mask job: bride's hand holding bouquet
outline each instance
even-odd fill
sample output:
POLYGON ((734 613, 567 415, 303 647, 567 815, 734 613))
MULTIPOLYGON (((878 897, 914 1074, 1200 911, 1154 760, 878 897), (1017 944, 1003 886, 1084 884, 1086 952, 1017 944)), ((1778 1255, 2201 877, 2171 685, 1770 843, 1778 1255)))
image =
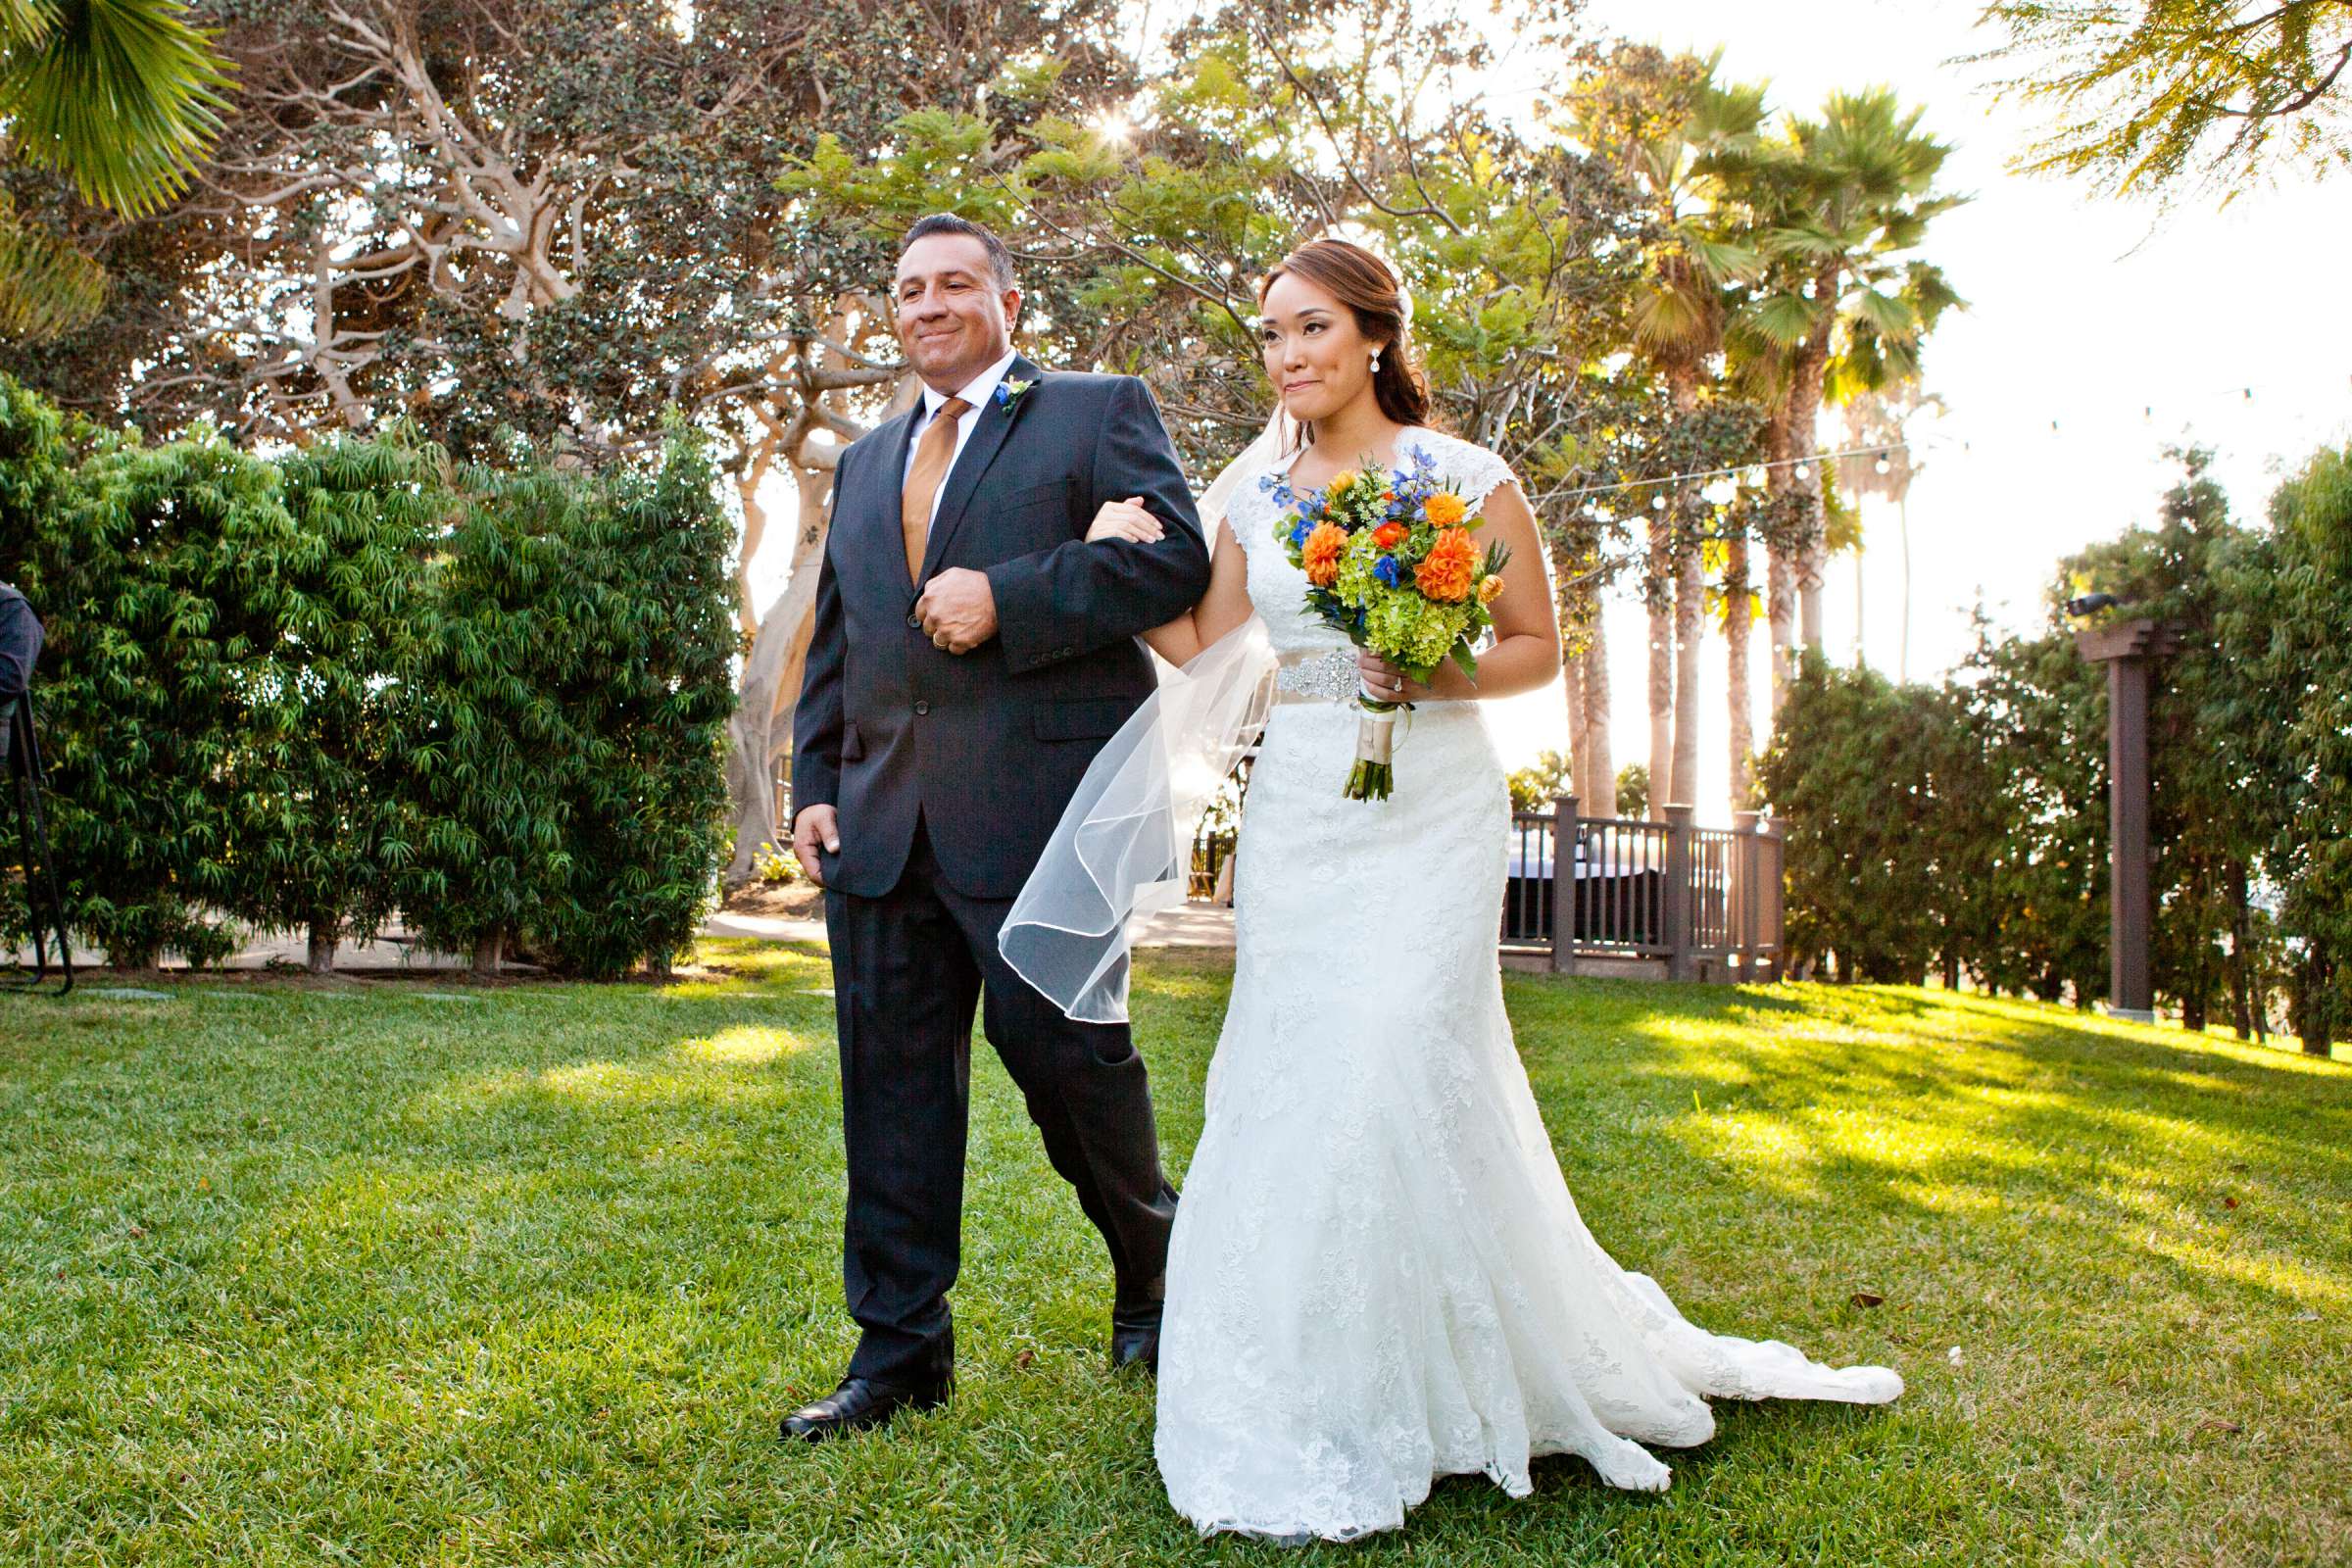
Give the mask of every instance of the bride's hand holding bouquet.
POLYGON ((1367 683, 1358 700, 1365 712, 1355 763, 1343 793, 1348 799, 1384 800, 1393 792, 1393 721, 1448 659, 1475 683, 1477 642, 1494 626, 1489 607, 1501 592, 1509 552, 1499 541, 1481 547, 1473 536, 1486 520, 1441 479, 1428 454, 1414 449, 1406 466, 1388 471, 1368 463, 1335 475, 1321 490, 1295 491, 1281 474, 1263 481, 1281 510, 1275 525, 1275 539, 1308 579, 1307 610, 1355 643, 1367 683))

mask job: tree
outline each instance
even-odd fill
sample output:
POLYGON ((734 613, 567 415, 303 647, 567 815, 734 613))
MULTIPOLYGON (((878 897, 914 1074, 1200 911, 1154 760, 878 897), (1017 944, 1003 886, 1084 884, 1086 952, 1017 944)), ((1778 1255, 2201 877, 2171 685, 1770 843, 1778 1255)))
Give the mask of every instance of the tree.
POLYGON ((2224 641, 2239 662, 2236 685, 2217 694, 2216 721, 2234 725, 2257 765, 2255 804, 2268 834, 2263 870, 2278 896, 2278 921, 2286 952, 2290 1021, 2308 1053, 2327 1055, 2334 1039, 2352 1030, 2352 649, 2346 648, 2342 628, 2352 624, 2352 449, 2323 449, 2274 494, 2266 531, 2238 544, 2222 569, 2228 605, 2222 615, 2224 641))
MULTIPOLYGON (((1838 486, 1851 497, 1876 496, 1893 503, 1897 510, 1902 576, 1896 676, 1898 683, 1908 680, 1912 589, 1907 504, 1908 489, 1928 464, 1909 442, 1909 421, 1931 407, 1940 415, 1947 407, 1941 395, 1926 393, 1913 381, 1882 390, 1860 392, 1844 401, 1844 446, 1858 455, 1838 459, 1834 470, 1838 486)), ((1859 608, 1857 614, 1857 658, 1861 647, 1859 608)))
POLYGON ((1547 750, 1540 754, 1535 763, 1510 772, 1506 781, 1515 812, 1550 811, 1559 796, 1571 793, 1568 760, 1558 752, 1547 750))
POLYGON ((2347 66, 2352 64, 2352 7, 2343 0, 2284 0, 2253 8, 2228 0, 2145 0, 2134 6, 2061 0, 1992 0, 1979 18, 2005 32, 2004 42, 1970 59, 2023 65, 2024 73, 1997 83, 2002 94, 2051 106, 2057 119, 2046 135, 2013 163, 2027 172, 2085 175, 2110 193, 2224 189, 2226 203, 2241 189, 2292 169, 2321 179, 2352 161, 2346 130, 2347 66))
POLYGON ((1820 647, 1822 580, 1828 553, 1823 464, 1814 460, 1822 403, 1918 378, 1921 347, 1943 311, 1963 304, 1937 267, 1915 256, 1933 220, 1964 199, 1936 193, 1935 182, 1950 148, 1917 130, 1924 110, 1905 111, 1889 89, 1831 94, 1818 121, 1793 118, 1779 138, 1750 155, 1733 155, 1730 178, 1763 225, 1757 241, 1769 262, 1765 282, 1735 315, 1728 333, 1739 343, 1742 387, 1766 407, 1767 482, 1775 500, 1767 604, 1774 649, 1774 711, 1778 713, 1796 643, 1820 647))
MULTIPOLYGON (((17 0, 0 8, 0 122, 7 124, 8 157, 66 175, 84 201, 131 218, 152 212, 179 194, 217 135, 227 75, 210 43, 175 0, 17 0)), ((104 270, 54 226, 35 221, 0 193, 0 332, 40 340, 82 324, 98 315, 107 289, 104 270)))
MULTIPOLYGON (((1722 347, 1727 288, 1760 270, 1759 254, 1740 242, 1735 216, 1713 169, 1719 156, 1752 147, 1765 116, 1763 87, 1716 83, 1721 51, 1703 60, 1628 44, 1615 50, 1580 86, 1572 107, 1575 129, 1651 210, 1654 237, 1633 312, 1634 344, 1664 379, 1679 424, 1662 453, 1668 472, 1702 472, 1739 463, 1752 446, 1753 430, 1723 432, 1696 418, 1722 347)), ((1647 796, 1652 809, 1696 800, 1699 659, 1705 598, 1702 541, 1707 535, 1702 484, 1690 480, 1649 497, 1642 586, 1647 615, 1649 751, 1645 776, 1659 786, 1647 796)))
POLYGON ((94 323, 38 356, 5 356, 13 369, 80 407, 169 429, 204 414, 242 433, 282 439, 408 417, 465 461, 497 455, 506 429, 580 465, 613 463, 659 443, 662 410, 673 405, 707 432, 743 507, 745 686, 738 764, 745 854, 774 831, 773 771, 821 542, 832 461, 879 414, 903 373, 874 291, 890 269, 880 244, 820 244, 774 174, 826 129, 866 148, 902 114, 976 104, 1007 125, 1124 97, 1133 72, 1113 47, 1114 0, 891 9, 634 0, 586 9, 565 0, 473 0, 421 10, 390 0, 205 0, 242 88, 199 189, 161 218, 112 230, 99 250, 138 286, 94 323), (783 597, 766 609, 751 604, 749 564, 768 532, 764 481, 787 475, 800 502, 783 597))
MULTIPOLYGON (((1454 20, 1419 18, 1410 7, 1364 4, 1335 14, 1281 4, 1238 4, 1188 24, 1169 43, 1177 68, 1151 87, 1119 126, 1053 114, 1003 126, 977 115, 935 112, 905 117, 873 159, 831 137, 786 181, 846 242, 893 232, 920 211, 948 208, 1052 243, 1054 294, 1024 307, 1023 345, 1045 363, 1150 371, 1187 467, 1204 480, 1263 422, 1267 409, 1250 329, 1255 280, 1291 246, 1326 227, 1353 222, 1384 246, 1414 292, 1415 330, 1441 419, 1515 464, 1559 568, 1562 624, 1590 676, 1605 658, 1589 612, 1627 557, 1627 521, 1579 502, 1586 488, 1632 476, 1638 438, 1654 438, 1668 408, 1654 377, 1612 360, 1626 336, 1646 219, 1603 162, 1567 143, 1540 142, 1463 103, 1423 119, 1425 88, 1490 58, 1485 39, 1454 20)), ((1589 722, 1580 737, 1579 777, 1606 731, 1589 722)), ((1540 50, 1552 6, 1529 18, 1528 36, 1540 50)), ((1572 692, 1606 697, 1596 677, 1572 692)))
POLYGON ((1787 821, 1788 940, 1793 962, 1832 959, 1838 979, 1920 985, 1934 962, 1952 948, 1950 929, 1963 922, 1973 888, 1990 866, 1994 846, 1949 831, 1959 820, 1985 820, 1968 806, 1983 796, 1986 775, 1964 705, 1949 692, 1917 686, 1892 686, 1873 670, 1833 668, 1817 650, 1807 649, 1760 772, 1774 813, 1787 821))

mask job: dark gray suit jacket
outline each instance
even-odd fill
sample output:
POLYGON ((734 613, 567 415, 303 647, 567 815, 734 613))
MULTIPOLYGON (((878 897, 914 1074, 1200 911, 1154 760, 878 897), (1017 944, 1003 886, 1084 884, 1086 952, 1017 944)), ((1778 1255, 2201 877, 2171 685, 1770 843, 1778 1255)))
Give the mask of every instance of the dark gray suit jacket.
POLYGON ((920 579, 957 565, 987 573, 1001 627, 995 639, 960 657, 934 647, 916 620, 900 525, 902 482, 914 413, 889 420, 846 451, 835 473, 831 521, 795 728, 794 809, 830 803, 839 808, 843 849, 821 865, 829 888, 878 899, 901 877, 920 815, 948 883, 970 898, 1009 899, 1018 892, 1095 753, 1155 687, 1149 659, 1130 639, 1198 603, 1208 583, 1208 557, 1191 493, 1148 388, 1135 377, 1043 372, 1017 357, 1006 377, 1033 383, 1010 404, 987 403, 943 488, 920 579), (1157 544, 1083 542, 1101 504, 1140 495, 1168 530, 1157 544))
POLYGON ((28 689, 37 658, 43 645, 43 628, 22 593, 11 585, 0 582, 0 710, 28 689))

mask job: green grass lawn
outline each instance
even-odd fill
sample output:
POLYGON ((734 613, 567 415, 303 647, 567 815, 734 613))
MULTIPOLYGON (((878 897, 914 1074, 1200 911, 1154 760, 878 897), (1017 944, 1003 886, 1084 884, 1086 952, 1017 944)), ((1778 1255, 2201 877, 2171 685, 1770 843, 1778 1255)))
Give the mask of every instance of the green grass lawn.
MULTIPOLYGON (((1151 1457, 1151 1386, 1103 1373, 1107 1271, 1097 1241, 1047 1164, 1003 1070, 978 1054, 956 1401, 881 1435, 809 1449, 776 1441, 778 1414, 833 1382, 852 1342, 838 1299, 838 1100, 823 958, 802 951, 714 944, 723 976, 665 989, 172 980, 169 1000, 0 1001, 0 1559, 10 1563, 1112 1563, 1412 1561, 1471 1564, 2340 1563, 2352 1556, 2352 1065, 1972 997, 1888 989, 1728 990, 1514 978, 1509 1004, 1561 1162, 1598 1238, 1707 1326, 1898 1367, 1910 1388, 1894 1407, 1721 1404, 1722 1430, 1658 1496, 1610 1493, 1577 1460, 1542 1462, 1534 1498, 1512 1502, 1482 1480, 1448 1480, 1401 1531, 1348 1549, 1199 1542, 1167 1509, 1151 1457)), ((1161 957, 1145 966, 1137 1008, 1174 1168, 1191 1150, 1227 980, 1219 963, 1161 957)))

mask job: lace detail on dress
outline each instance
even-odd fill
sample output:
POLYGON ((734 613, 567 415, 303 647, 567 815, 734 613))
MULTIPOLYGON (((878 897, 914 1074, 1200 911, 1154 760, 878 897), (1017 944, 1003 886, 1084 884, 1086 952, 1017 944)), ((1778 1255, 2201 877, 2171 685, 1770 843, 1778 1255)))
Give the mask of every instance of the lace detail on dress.
MULTIPOLYGON (((1236 856, 1237 958, 1231 1003, 1208 1078, 1206 1115, 1171 1244, 1154 1448, 1173 1505, 1202 1531, 1344 1540, 1397 1525, 1443 1473, 1484 1473, 1515 1496, 1529 1492, 1532 1456, 1573 1451, 1616 1488, 1662 1490, 1671 1472, 1642 1446, 1690 1446, 1715 1430, 1705 1396, 1891 1399, 1901 1380, 1884 1368, 1828 1369, 1788 1346, 1711 1335, 1688 1323, 1651 1280, 1619 1267, 1584 1227, 1553 1154, 1503 1014, 1496 947, 1509 827, 1508 790, 1476 703, 1422 703, 1396 750, 1396 794, 1383 803, 1341 800, 1355 744, 1356 711, 1343 702, 1289 702, 1273 708, 1253 769, 1236 856)), ((1248 558, 1250 594, 1292 682, 1355 665, 1348 639, 1304 611, 1304 577, 1275 543, 1273 488, 1244 481, 1227 514, 1248 558)), ((1422 447, 1474 505, 1512 474, 1494 454, 1433 431, 1411 430, 1399 447, 1422 447)))

